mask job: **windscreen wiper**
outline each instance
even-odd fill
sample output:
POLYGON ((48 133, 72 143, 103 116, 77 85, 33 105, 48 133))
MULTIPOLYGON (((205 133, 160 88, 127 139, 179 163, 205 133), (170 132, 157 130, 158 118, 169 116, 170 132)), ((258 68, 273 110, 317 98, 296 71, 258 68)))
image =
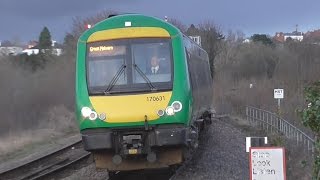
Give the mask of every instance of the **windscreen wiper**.
POLYGON ((114 86, 118 80, 120 76, 124 71, 126 67, 127 66, 123 64, 119 69, 116 74, 112 79, 107 88, 104 92, 104 94, 110 94, 110 91, 114 86))
POLYGON ((133 65, 137 71, 143 78, 147 83, 151 89, 151 91, 157 91, 157 90, 149 79, 141 70, 136 64, 133 64, 133 65))

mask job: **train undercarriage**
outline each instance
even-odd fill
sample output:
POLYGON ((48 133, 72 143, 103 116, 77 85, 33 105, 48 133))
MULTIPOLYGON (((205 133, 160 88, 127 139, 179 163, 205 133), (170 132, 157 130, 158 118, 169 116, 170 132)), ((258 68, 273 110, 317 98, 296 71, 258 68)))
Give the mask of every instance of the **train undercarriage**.
POLYGON ((200 134, 205 127, 211 123, 211 115, 197 120, 189 127, 177 124, 150 126, 147 123, 143 128, 139 128, 103 129, 91 129, 82 131, 82 137, 85 149, 93 153, 95 162, 97 168, 106 169, 110 171, 124 171, 145 169, 164 168, 180 164, 190 157, 192 153, 198 146, 198 142, 200 134))

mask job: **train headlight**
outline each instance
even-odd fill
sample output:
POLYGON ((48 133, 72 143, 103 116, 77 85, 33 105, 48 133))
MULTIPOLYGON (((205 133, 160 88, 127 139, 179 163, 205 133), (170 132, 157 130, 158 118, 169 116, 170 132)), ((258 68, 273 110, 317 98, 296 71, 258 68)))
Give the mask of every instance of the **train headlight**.
POLYGON ((178 101, 174 101, 171 106, 174 108, 174 112, 178 112, 182 110, 182 103, 178 101))
POLYGON ((89 117, 92 111, 89 107, 83 107, 81 110, 81 112, 82 116, 86 118, 89 117))
POLYGON ((99 116, 99 117, 101 120, 105 120, 106 118, 106 114, 105 113, 101 113, 99 116))
POLYGON ((169 106, 166 108, 166 114, 170 116, 174 115, 175 112, 173 107, 169 106))
POLYGON ((163 111, 165 110, 158 110, 157 112, 158 116, 161 116, 159 117, 163 116, 165 112, 163 111))
POLYGON ((98 116, 96 112, 92 111, 91 112, 89 116, 89 119, 92 120, 96 120, 98 116))

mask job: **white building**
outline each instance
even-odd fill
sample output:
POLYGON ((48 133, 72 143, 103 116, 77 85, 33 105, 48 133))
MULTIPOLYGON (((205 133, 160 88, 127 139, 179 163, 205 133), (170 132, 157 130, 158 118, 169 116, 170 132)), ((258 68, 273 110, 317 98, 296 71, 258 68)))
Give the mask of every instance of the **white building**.
POLYGON ((247 38, 243 40, 242 43, 251 43, 251 39, 247 38))
POLYGON ((39 50, 36 46, 35 48, 29 48, 22 51, 23 54, 27 54, 28 56, 33 55, 39 54, 39 50))
MULTIPOLYGON (((51 44, 52 48, 52 54, 59 56, 61 55, 63 50, 62 49, 61 44, 60 46, 57 42, 56 44, 56 41, 52 40, 52 46, 51 44)), ((26 54, 30 56, 30 55, 35 54, 33 55, 39 54, 39 48, 37 44, 36 46, 34 46, 30 48, 23 50, 22 53, 26 54)), ((45 51, 44 49, 43 52, 45 51)))
POLYGON ((0 55, 4 56, 13 55, 17 55, 21 53, 23 49, 23 48, 15 46, 0 46, 0 55))
POLYGON ((201 36, 189 36, 190 38, 200 46, 201 46, 201 36))
POLYGON ((288 38, 292 38, 290 39, 297 41, 302 41, 303 39, 303 33, 301 32, 295 31, 291 33, 284 33, 284 38, 285 42, 288 38))

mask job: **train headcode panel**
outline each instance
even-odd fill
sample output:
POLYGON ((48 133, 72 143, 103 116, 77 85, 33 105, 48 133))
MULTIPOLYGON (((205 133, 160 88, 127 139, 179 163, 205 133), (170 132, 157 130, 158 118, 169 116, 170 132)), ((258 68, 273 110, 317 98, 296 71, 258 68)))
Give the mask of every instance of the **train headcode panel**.
POLYGON ((250 180, 286 180, 286 169, 285 152, 284 148, 280 147, 252 147, 251 146, 249 155, 250 173, 250 180))

